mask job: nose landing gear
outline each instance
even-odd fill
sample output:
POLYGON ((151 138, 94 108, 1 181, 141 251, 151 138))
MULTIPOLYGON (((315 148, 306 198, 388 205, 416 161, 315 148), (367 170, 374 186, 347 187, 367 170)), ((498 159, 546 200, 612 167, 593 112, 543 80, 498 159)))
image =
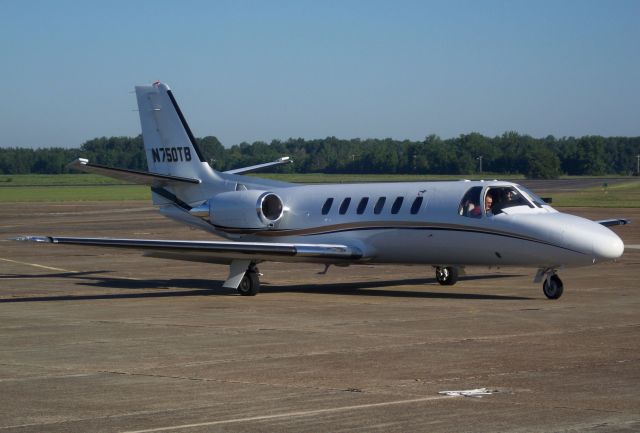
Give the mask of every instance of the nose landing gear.
POLYGON ((437 280, 439 284, 444 285, 453 285, 457 282, 459 273, 458 268, 454 267, 436 267, 435 275, 437 280))
POLYGON ((544 281, 543 286, 543 291, 545 295, 548 299, 557 299, 561 297, 563 293, 563 285, 562 281, 557 274, 553 273, 547 277, 544 281))
POLYGON ((538 283, 543 280, 543 292, 548 299, 557 299, 561 297, 563 292, 563 285, 562 281, 556 273, 558 268, 540 268, 537 273, 534 279, 534 283, 538 283))

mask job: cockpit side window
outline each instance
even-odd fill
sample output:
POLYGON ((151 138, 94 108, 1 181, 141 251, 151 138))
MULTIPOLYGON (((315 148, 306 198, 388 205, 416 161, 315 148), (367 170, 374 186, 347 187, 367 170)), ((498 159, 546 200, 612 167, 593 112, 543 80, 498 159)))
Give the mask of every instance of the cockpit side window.
POLYGON ((466 192, 461 201, 459 206, 458 213, 459 215, 472 218, 479 218, 482 216, 482 212, 480 204, 480 197, 482 189, 481 186, 477 186, 471 188, 466 192))

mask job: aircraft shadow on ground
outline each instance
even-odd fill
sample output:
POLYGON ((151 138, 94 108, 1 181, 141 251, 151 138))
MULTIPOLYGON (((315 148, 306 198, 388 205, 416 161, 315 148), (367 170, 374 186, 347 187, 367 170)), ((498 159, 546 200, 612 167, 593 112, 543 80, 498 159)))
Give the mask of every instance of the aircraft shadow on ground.
MULTIPOLYGON (((403 285, 422 286, 437 284, 436 278, 416 278, 408 279, 339 283, 307 284, 280 286, 263 285, 260 291, 264 293, 277 293, 292 292, 322 294, 343 295, 412 298, 470 299, 501 300, 528 300, 533 298, 514 296, 468 293, 456 292, 454 286, 449 286, 452 292, 446 292, 394 290, 386 290, 378 288, 390 287, 403 285)), ((459 281, 466 281, 490 279, 499 279, 517 277, 521 275, 501 275, 464 276, 459 278, 459 281)))
MULTIPOLYGON (((111 271, 89 271, 74 273, 57 273, 33 275, 27 274, 0 275, 0 282, 4 278, 19 279, 66 278, 79 280, 79 285, 113 289, 134 290, 154 290, 141 292, 65 295, 31 296, 0 299, 1 303, 91 300, 177 297, 194 296, 239 296, 235 290, 222 287, 222 281, 191 278, 181 279, 156 279, 134 280, 103 275, 111 271)), ((535 298, 516 296, 452 292, 417 291, 382 289, 396 286, 437 284, 435 278, 410 278, 392 280, 312 284, 303 284, 279 286, 263 283, 261 289, 262 293, 285 293, 289 292, 340 295, 412 298, 498 300, 530 300, 535 298)), ((499 275, 461 276, 460 281, 513 278, 521 275, 499 275)))

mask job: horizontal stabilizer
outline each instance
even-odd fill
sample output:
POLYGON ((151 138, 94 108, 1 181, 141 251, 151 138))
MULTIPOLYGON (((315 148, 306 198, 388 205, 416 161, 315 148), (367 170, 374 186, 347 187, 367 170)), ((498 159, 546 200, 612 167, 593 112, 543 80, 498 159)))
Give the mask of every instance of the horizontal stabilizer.
POLYGON ((155 187, 161 187, 173 184, 198 184, 202 182, 198 179, 181 177, 155 173, 117 168, 96 164, 91 164, 87 159, 79 158, 67 165, 67 167, 83 171, 102 175, 124 181, 155 187))
POLYGON ((324 261, 332 263, 346 261, 356 261, 363 258, 362 252, 357 248, 344 245, 332 244, 307 244, 251 242, 213 241, 159 240, 132 239, 63 237, 34 236, 23 236, 12 239, 18 241, 107 247, 124 248, 145 251, 151 256, 182 260, 225 263, 237 259, 284 261, 308 261, 317 262, 324 261))
POLYGON ((625 225, 630 224, 631 221, 628 219, 621 219, 613 218, 615 219, 610 219, 594 221, 606 227, 620 225, 625 225))
POLYGON ((229 174, 240 174, 263 169, 269 167, 291 163, 294 161, 287 156, 286 157, 282 157, 274 161, 266 163, 251 166, 247 167, 230 170, 223 172, 229 174))

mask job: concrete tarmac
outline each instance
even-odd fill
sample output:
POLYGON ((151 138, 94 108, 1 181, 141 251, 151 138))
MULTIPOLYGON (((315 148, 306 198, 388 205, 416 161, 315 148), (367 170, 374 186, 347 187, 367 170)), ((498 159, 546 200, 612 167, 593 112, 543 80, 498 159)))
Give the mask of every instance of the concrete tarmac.
MULTIPOLYGON (((182 227, 158 215, 147 202, 89 203, 1 204, 0 226, 0 432, 319 431, 441 432, 640 431, 640 249, 630 248, 618 262, 561 271, 566 291, 559 301, 546 300, 539 284, 531 283, 536 270, 517 268, 492 269, 470 268, 458 284, 448 287, 437 285, 431 268, 400 266, 331 268, 327 275, 318 275, 322 265, 261 264, 263 290, 257 297, 242 297, 220 286, 228 271, 222 266, 144 258, 138 252, 9 242, 4 239, 22 234, 188 239, 208 238, 205 233, 182 227), (445 396, 439 391, 483 388, 497 391, 481 398, 445 396)), ((635 224, 615 228, 627 245, 640 245, 640 209, 575 209, 571 212, 591 218, 630 217, 635 224)))

